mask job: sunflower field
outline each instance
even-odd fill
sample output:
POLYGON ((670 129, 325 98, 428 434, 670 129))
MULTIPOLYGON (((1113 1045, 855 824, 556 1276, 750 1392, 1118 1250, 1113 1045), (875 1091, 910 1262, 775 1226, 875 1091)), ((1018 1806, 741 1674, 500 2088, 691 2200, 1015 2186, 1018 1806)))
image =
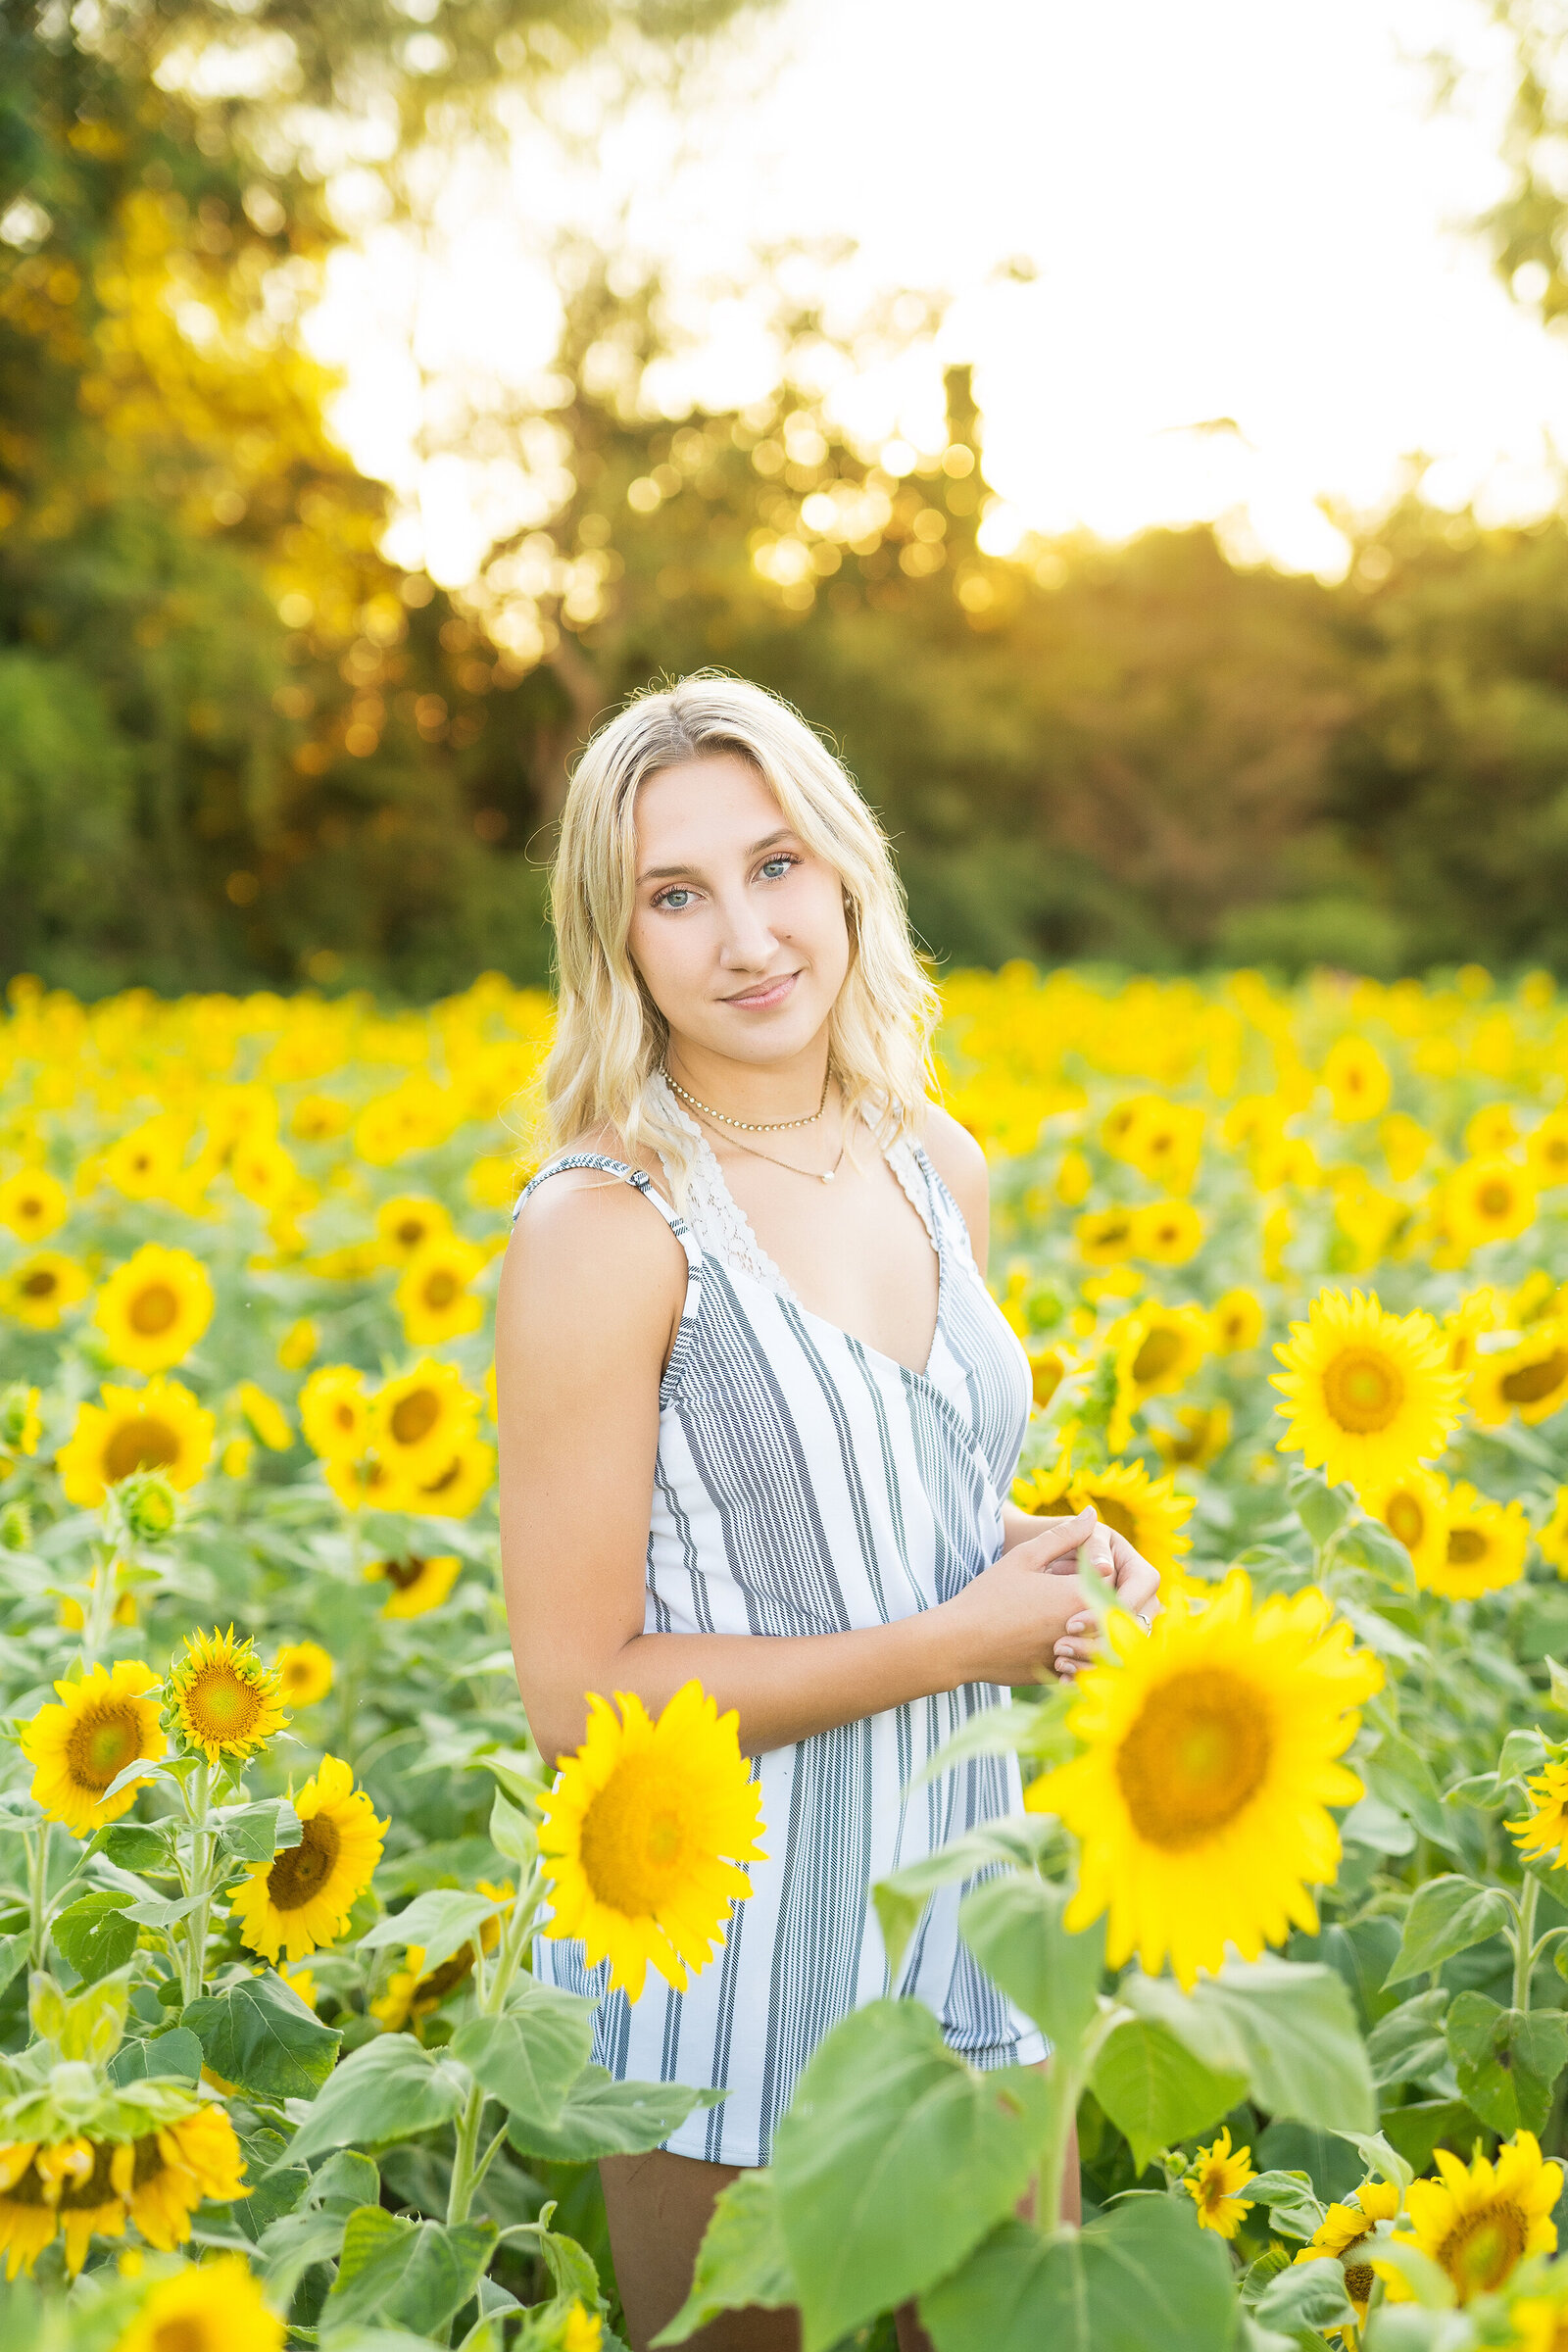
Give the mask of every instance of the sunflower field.
MULTIPOLYGON (((806 2352, 891 2343, 891 2312, 912 2300, 938 2352, 1565 2350, 1568 2006, 1568 1013, 1544 974, 1503 991, 1478 966, 1431 983, 1120 980, 1017 967, 949 977, 940 1053, 945 1095, 993 1163, 995 1292, 1032 1357, 1036 1401, 1016 1499, 1045 1515, 1092 1504, 1162 1569, 1164 1608, 1148 1634, 1102 1592, 1103 1654, 1083 1676, 980 1718, 935 1768, 959 1772, 981 1739, 1021 1752, 1027 1810, 875 1886, 888 1990, 818 2045, 765 2168, 724 2193, 671 2345, 727 2309, 798 2304, 806 2352), (1050 2070, 975 2073, 898 1984, 928 1895, 958 1880, 969 1950, 1051 2039, 1050 2070), (1054 2226, 1077 2123, 1086 2222, 1054 2226)), ((551 1029, 550 1001, 493 976, 419 1013, 350 996, 76 1000, 17 980, 0 1032, 0 2352, 595 2351, 622 2340, 594 2160, 655 2147, 711 2093, 671 2082, 619 2083, 590 2062, 592 2007, 531 1974, 536 1936, 576 1932, 633 1996, 710 1963, 766 1830, 733 1726, 693 1684, 658 1719, 603 1698, 553 1789, 520 1712, 498 1578, 490 1307, 513 1198, 537 1150, 532 1089, 551 1029)))

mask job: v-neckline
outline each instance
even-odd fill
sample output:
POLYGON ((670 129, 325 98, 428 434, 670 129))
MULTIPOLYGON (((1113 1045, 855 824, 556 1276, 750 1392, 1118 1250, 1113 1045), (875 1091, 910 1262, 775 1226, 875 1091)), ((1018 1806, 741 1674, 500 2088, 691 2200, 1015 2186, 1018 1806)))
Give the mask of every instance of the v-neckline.
MULTIPOLYGON (((906 1378, 934 1385, 932 1370, 943 1330, 948 1285, 948 1261, 928 1174, 920 1158, 915 1159, 927 1187, 928 1213, 924 1215, 897 1170, 886 1148, 878 1144, 881 1159, 925 1231, 937 1262, 938 1296, 933 1329, 923 1364, 916 1368, 881 1349, 849 1329, 806 1305, 773 1258, 762 1249, 749 1217, 734 1197, 710 1139, 694 1120, 684 1121, 696 1134, 700 1153, 706 1156, 712 1181, 740 1236, 760 1268, 765 1285, 800 1316, 827 1331, 906 1378)), ((729 1269, 746 1273, 745 1267, 729 1269)))

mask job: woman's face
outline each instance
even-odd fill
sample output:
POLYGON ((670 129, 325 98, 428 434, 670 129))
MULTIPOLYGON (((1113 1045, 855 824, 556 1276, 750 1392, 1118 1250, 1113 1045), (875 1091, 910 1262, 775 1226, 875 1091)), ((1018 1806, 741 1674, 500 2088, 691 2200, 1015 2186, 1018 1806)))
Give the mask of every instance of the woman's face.
POLYGON ((769 788, 750 761, 726 752, 658 772, 639 788, 635 809, 637 863, 635 904, 628 943, 632 957, 677 1047, 756 1064, 782 1062, 807 1049, 823 1031, 849 968, 850 941, 841 877, 792 831, 769 788))

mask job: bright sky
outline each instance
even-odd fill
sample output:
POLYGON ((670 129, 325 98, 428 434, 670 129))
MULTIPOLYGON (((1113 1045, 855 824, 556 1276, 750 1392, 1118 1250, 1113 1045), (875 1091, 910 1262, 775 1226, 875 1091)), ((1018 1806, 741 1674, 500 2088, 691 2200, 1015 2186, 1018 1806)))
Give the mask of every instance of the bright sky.
POLYGON ((756 304, 714 301, 716 281, 757 275, 748 254, 789 240, 852 238, 859 250, 833 277, 846 318, 884 289, 941 288, 954 298, 939 342, 840 395, 859 429, 939 440, 941 364, 974 362, 989 476, 1013 513, 993 518, 993 545, 1020 526, 1121 538, 1150 523, 1219 520, 1235 552, 1333 573, 1346 547, 1315 502, 1323 495, 1372 509, 1392 494, 1410 452, 1433 458, 1428 495, 1497 518, 1538 513, 1559 498, 1551 437, 1568 423, 1568 347, 1511 305, 1464 223, 1502 190, 1494 140, 1500 56, 1477 0, 790 0, 726 47, 689 92, 678 122, 652 97, 594 144, 591 165, 533 132, 520 136, 504 182, 476 163, 443 197, 431 245, 417 262, 390 230, 370 228, 336 268, 316 339, 349 373, 338 421, 359 463, 394 482, 406 502, 393 552, 457 586, 477 567, 492 530, 545 520, 551 447, 538 441, 527 481, 504 449, 478 449, 455 419, 469 395, 502 403, 547 362, 557 312, 538 259, 545 231, 574 221, 670 266, 682 314, 709 338, 683 378, 718 400, 756 397, 769 370, 756 304), (1427 77, 1408 58, 1446 38, 1477 62, 1483 77, 1464 114, 1430 115, 1427 77), (1039 272, 1027 285, 998 275, 1013 256, 1039 272), (1228 416, 1240 434, 1184 429, 1228 416))

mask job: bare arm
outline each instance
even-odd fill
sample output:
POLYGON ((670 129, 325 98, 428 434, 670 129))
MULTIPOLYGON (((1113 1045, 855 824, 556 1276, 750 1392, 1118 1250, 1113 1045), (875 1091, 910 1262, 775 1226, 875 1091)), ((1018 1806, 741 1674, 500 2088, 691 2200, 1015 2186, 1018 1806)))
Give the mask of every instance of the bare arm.
POLYGON ((882 1627, 800 1638, 644 1633, 646 1548, 658 1439, 660 1378, 682 1311, 686 1259, 666 1225, 627 1185, 584 1172, 554 1177, 518 1218, 502 1276, 496 1333, 504 1582, 519 1687, 537 1743, 551 1760, 582 1740, 588 1691, 633 1690, 654 1710, 693 1676, 740 1720, 742 1747, 754 1754, 973 1680, 1035 1683, 1080 1600, 1075 1581, 1039 1573, 1056 1556, 1073 1555, 1087 1524, 1067 1521, 1011 1549, 950 1602, 882 1627))

